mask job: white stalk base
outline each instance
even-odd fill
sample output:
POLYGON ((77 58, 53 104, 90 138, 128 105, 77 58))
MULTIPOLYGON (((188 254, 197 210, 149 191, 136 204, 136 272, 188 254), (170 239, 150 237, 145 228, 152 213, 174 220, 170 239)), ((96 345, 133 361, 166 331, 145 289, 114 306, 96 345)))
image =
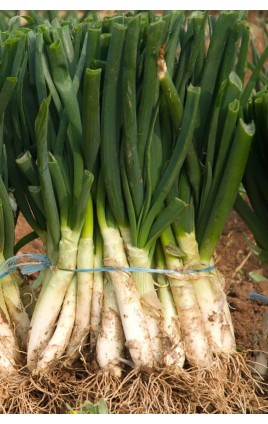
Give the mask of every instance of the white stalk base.
MULTIPOLYGON (((135 283, 131 276, 128 272, 118 271, 111 271, 108 275, 113 284, 126 340, 126 346, 129 350, 132 359, 136 367, 147 367, 151 368, 153 364, 153 357, 151 349, 149 333, 139 295, 136 288, 135 283)), ((128 265, 123 244, 119 231, 113 228, 106 228, 101 230, 104 241, 104 260, 105 266, 122 267, 128 267, 128 265)))
MULTIPOLYGON (((93 279, 93 289, 91 310, 90 325, 90 347, 92 351, 96 346, 98 336, 101 330, 101 314, 103 302, 103 292, 104 288, 103 287, 104 283, 103 272, 94 272, 93 279)), ((98 268, 102 267, 102 257, 95 255, 94 258, 94 268, 98 268)))
POLYGON ((124 335, 115 295, 113 288, 112 283, 107 281, 104 291, 104 300, 102 314, 102 322, 101 331, 98 336, 96 350, 98 363, 101 368, 110 371, 115 377, 121 377, 122 371, 120 358, 123 356, 124 342, 124 335))
POLYGON ((170 277, 169 280, 171 289, 181 325, 181 330, 186 356, 190 364, 199 368, 204 368, 209 367, 212 363, 212 359, 209 346, 200 312, 196 300, 192 284, 186 282, 179 282, 170 277))
MULTIPOLYGON (((38 361, 54 332, 56 323, 62 307, 66 292, 72 280, 74 273, 69 271, 64 271, 56 269, 51 272, 50 279, 43 288, 40 296, 38 299, 31 322, 29 337, 27 363, 28 370, 34 370, 38 361)), ((70 231, 60 243, 58 267, 68 269, 76 269, 77 241, 70 231)))
MULTIPOLYGON (((208 368, 212 363, 212 357, 209 344, 195 294, 193 286, 190 281, 186 281, 185 276, 180 276, 176 279, 169 276, 169 281, 171 290, 181 326, 181 334, 187 359, 191 365, 200 368, 208 368)), ((169 269, 181 271, 181 261, 174 257, 169 256, 166 261, 169 269)))
POLYGON ((164 362, 166 366, 173 366, 181 368, 183 367, 185 360, 185 355, 184 348, 181 335, 180 324, 174 304, 173 298, 169 288, 163 285, 167 283, 164 277, 159 275, 158 277, 158 281, 161 285, 158 290, 159 296, 163 309, 163 319, 162 324, 163 338, 164 358, 164 362))
POLYGON ((77 277, 78 276, 74 275, 70 284, 67 290, 55 331, 49 342, 44 350, 41 354, 39 360, 33 374, 45 374, 50 372, 55 366, 64 353, 70 338, 72 331, 75 319, 76 303, 76 291, 77 277))
POLYGON ((230 353, 234 352, 236 348, 234 331, 226 296, 223 290, 223 288, 219 280, 220 277, 216 271, 211 271, 208 276, 199 278, 192 281, 205 327, 206 331, 212 351, 219 354, 222 353, 230 353))
MULTIPOLYGON (((162 322, 163 318, 162 313, 162 305, 158 298, 155 288, 155 283, 151 273, 138 273, 133 272, 133 276, 138 292, 140 296, 149 332, 152 351, 155 365, 156 364, 162 365, 164 361, 163 350, 163 343, 162 322)), ((131 267, 151 269, 151 262, 147 254, 144 250, 128 244, 127 249, 128 257, 131 267)))
MULTIPOLYGON (((93 272, 77 272, 77 289, 76 312, 75 321, 70 341, 69 342, 66 354, 69 356, 71 362, 78 358, 80 355, 81 350, 86 344, 88 340, 90 322, 90 318, 93 283, 93 272)), ((77 269, 86 269, 93 268, 93 253, 94 249, 93 240, 88 238, 81 238, 78 245, 77 264, 77 269)))
POLYGON ((20 297, 20 292, 15 280, 11 274, 3 278, 2 289, 4 298, 10 319, 13 326, 14 324, 15 333, 18 339, 20 345, 22 349, 26 349, 28 338, 28 334, 30 326, 30 320, 26 312, 23 304, 20 297))
MULTIPOLYGON (((232 353, 235 349, 235 339, 233 326, 230 312, 224 290, 224 280, 218 272, 216 270, 205 273, 192 274, 192 282, 206 332, 212 352, 219 353, 232 353)), ((184 262, 187 268, 198 269, 211 265, 211 263, 202 263, 199 254, 194 232, 190 233, 186 233, 178 239, 180 246, 187 256, 184 262)))
POLYGON ((9 324, 3 311, 0 308, 0 374, 9 375, 16 373, 16 363, 19 359, 19 348, 17 343, 13 332, 9 324))

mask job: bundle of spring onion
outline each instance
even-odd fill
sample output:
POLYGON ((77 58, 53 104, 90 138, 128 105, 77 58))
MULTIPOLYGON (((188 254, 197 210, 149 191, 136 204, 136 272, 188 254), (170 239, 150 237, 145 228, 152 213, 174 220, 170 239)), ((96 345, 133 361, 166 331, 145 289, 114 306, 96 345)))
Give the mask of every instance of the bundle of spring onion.
MULTIPOLYGON (((1 375, 10 375, 16 373, 16 368, 20 363, 20 351, 25 351, 27 348, 27 340, 30 321, 26 307, 23 302, 23 279, 15 269, 11 274, 5 266, 5 261, 14 256, 14 235, 16 211, 16 204, 12 194, 8 189, 8 176, 6 150, 4 142, 5 138, 5 111, 11 98, 18 79, 15 76, 6 78, 2 76, 0 95, 0 201, 0 264, 1 268, 0 291, 0 371, 1 375)), ((28 299, 24 298, 27 304, 31 304, 29 296, 28 299)))
MULTIPOLYGON (((91 265, 93 255, 92 244, 90 189, 93 179, 92 174, 84 168, 81 150, 82 132, 79 108, 76 93, 83 68, 85 55, 81 55, 81 65, 76 68, 76 90, 74 87, 67 68, 62 70, 56 63, 66 59, 60 42, 55 42, 50 49, 50 60, 56 62, 54 80, 50 79, 52 85, 59 84, 59 91, 64 90, 62 103, 55 88, 57 102, 59 117, 55 125, 61 125, 61 140, 57 139, 49 110, 50 97, 46 98, 47 92, 43 68, 49 78, 46 59, 42 57, 43 36, 41 31, 36 34, 21 28, 10 34, 6 42, 3 56, 7 69, 10 63, 19 70, 17 89, 7 120, 6 144, 10 169, 10 180, 15 189, 17 201, 21 210, 37 235, 43 240, 48 257, 55 268, 53 272, 49 269, 44 272, 42 289, 37 302, 31 322, 31 329, 27 352, 28 367, 44 369, 62 356, 70 339, 73 328, 76 324, 75 318, 76 302, 80 287, 77 288, 77 278, 71 270, 78 266, 86 254, 86 261, 91 265), (36 85, 31 91, 31 77, 28 72, 34 72, 37 78, 36 85), (35 45, 34 49, 26 49, 26 43, 35 45), (63 144, 65 136, 67 147, 63 153, 63 144), (13 165, 17 155, 17 168, 13 165), (10 45, 13 49, 7 54, 10 45), (23 180, 18 172, 25 176, 23 180), (34 67, 27 68, 30 63, 34 67), (80 246, 84 244, 82 252, 80 246), (57 329, 53 328, 57 322, 57 329), (58 148, 53 149, 52 144, 58 148)), ((82 302, 85 301, 82 293, 82 302)))
POLYGON ((206 13, 194 13, 186 29, 180 32, 180 54, 175 64, 175 32, 171 32, 173 38, 165 40, 167 47, 159 50, 158 69, 152 58, 157 45, 152 36, 165 27, 162 20, 154 22, 149 29, 144 60, 143 84, 140 93, 137 87, 135 64, 139 55, 139 38, 134 31, 139 24, 137 16, 128 26, 126 36, 124 27, 114 27, 105 70, 102 109, 101 161, 107 197, 113 216, 104 220, 104 207, 98 197, 98 218, 104 241, 104 263, 114 266, 127 266, 126 256, 131 267, 148 268, 155 265, 162 268, 185 271, 182 276, 157 279, 161 289, 157 298, 154 278, 148 273, 132 273, 145 319, 138 308, 135 320, 140 331, 134 333, 132 325, 128 336, 128 324, 136 295, 132 294, 132 279, 124 273, 108 273, 114 287, 127 346, 134 364, 146 366, 168 364, 183 366, 185 355, 189 363, 198 367, 209 367, 212 363, 214 353, 232 353, 235 348, 233 328, 220 276, 215 272, 198 272, 212 264, 212 257, 226 220, 233 206, 246 162, 254 130, 254 124, 246 125, 241 116, 240 99, 243 93, 242 79, 245 75, 248 29, 244 22, 238 21, 239 13, 221 13, 218 20, 211 22, 211 35, 209 49, 205 52, 205 35, 206 13), (235 54, 238 37, 242 36, 242 47, 237 59, 235 54), (191 279, 185 275, 186 269, 196 271, 191 279), (124 36, 126 50, 118 50, 124 36), (123 92, 122 108, 116 94, 123 92), (122 78, 118 61, 122 54, 122 78), (154 255, 157 238, 159 257, 154 255), (122 128, 120 132, 120 113, 122 109, 122 128), (151 39, 154 43, 151 54, 149 48, 151 39), (144 331, 143 339, 137 340, 142 335, 140 328, 144 331), (158 73, 159 86, 155 80, 158 73))
MULTIPOLYGON (((268 90, 264 88, 251 97, 248 104, 247 113, 248 119, 254 119, 256 126, 256 132, 243 179, 243 185, 246 192, 247 200, 240 193, 236 200, 235 207, 238 212, 253 235, 257 245, 250 244, 252 250, 257 256, 261 262, 268 264, 268 205, 267 186, 268 180, 267 163, 268 145, 267 141, 268 121, 268 90)), ((266 318, 263 325, 263 336, 260 340, 260 347, 262 351, 257 355, 255 369, 263 376, 267 375, 268 355, 267 357, 268 345, 267 334, 268 330, 266 318)))
POLYGON ((186 359, 192 365, 200 368, 211 366, 215 354, 230 353, 235 349, 234 333, 221 277, 213 267, 213 254, 238 192, 254 131, 254 125, 243 121, 243 107, 251 91, 248 85, 244 91, 243 82, 246 68, 249 33, 243 12, 222 12, 217 19, 204 12, 195 12, 186 20, 182 12, 166 12, 161 18, 150 12, 120 15, 100 20, 96 14, 89 15, 83 22, 53 20, 51 23, 28 17, 29 26, 23 27, 13 24, 8 32, 2 34, 1 77, 17 75, 18 80, 14 95, 5 115, 5 139, 11 184, 14 188, 17 205, 33 229, 34 234, 40 237, 52 266, 37 279, 42 286, 31 322, 27 354, 27 367, 34 373, 49 373, 62 358, 70 364, 79 356, 82 348, 90 343, 100 366, 119 377, 125 363, 145 369, 161 366, 183 367, 186 359), (104 265, 114 269, 105 273, 74 272, 104 265), (166 272, 159 274, 138 270, 154 268, 178 271, 176 275, 166 272), (206 49, 208 27, 210 45, 206 49))
POLYGON ((253 249, 263 263, 268 263, 268 241, 267 237, 268 225, 268 199, 266 191, 266 183, 268 179, 266 158, 268 149, 266 136, 268 120, 267 119, 268 95, 267 89, 263 89, 250 98, 248 105, 247 113, 248 119, 254 119, 256 127, 256 133, 243 179, 243 184, 250 204, 239 194, 235 205, 236 209, 243 219, 252 233, 256 241, 257 245, 253 249))

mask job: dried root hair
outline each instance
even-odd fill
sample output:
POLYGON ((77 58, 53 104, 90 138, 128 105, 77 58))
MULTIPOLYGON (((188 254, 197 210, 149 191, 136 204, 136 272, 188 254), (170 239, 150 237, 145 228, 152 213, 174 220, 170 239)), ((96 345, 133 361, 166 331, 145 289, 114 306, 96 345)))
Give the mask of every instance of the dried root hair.
POLYGON ((246 354, 234 353, 235 354, 216 357, 210 369, 176 369, 172 368, 156 369, 152 372, 143 372, 135 369, 125 373, 122 379, 112 376, 108 371, 98 370, 94 361, 85 368, 83 362, 77 362, 75 367, 68 367, 63 364, 46 376, 32 376, 23 368, 18 375, 6 381, 3 376, 0 380, 0 413, 33 414, 45 413, 52 414, 63 414, 68 413, 68 405, 76 412, 88 402, 97 403, 102 399, 106 402, 109 412, 115 414, 190 414, 202 413, 241 414, 260 414, 268 412, 268 386, 264 381, 260 381, 253 377, 253 364, 247 359, 246 354))

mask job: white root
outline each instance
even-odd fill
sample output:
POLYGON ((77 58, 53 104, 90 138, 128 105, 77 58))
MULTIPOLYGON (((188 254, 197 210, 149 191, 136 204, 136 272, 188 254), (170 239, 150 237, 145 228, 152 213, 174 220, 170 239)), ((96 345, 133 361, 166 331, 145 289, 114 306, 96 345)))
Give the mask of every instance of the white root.
MULTIPOLYGON (((209 367, 212 363, 212 358, 211 351, 200 312, 192 283, 184 279, 176 279, 169 276, 169 281, 171 290, 181 326, 181 332, 186 356, 190 364, 199 368, 204 368, 209 367)), ((181 261, 175 257, 167 256, 167 265, 170 270, 181 270, 181 261)))
MULTIPOLYGON (((7 274, 6 276, 2 277, 0 281, 1 291, 1 296, 0 305, 4 311, 8 320, 12 325, 14 327, 15 333, 19 340, 20 344, 22 348, 26 348, 27 344, 28 334, 30 323, 28 315, 22 302, 20 293, 19 284, 21 278, 19 272, 15 269, 11 274, 7 274)), ((0 256, 0 264, 4 264, 5 259, 2 253, 0 256)))
POLYGON ((74 275, 71 282, 68 287, 62 307, 56 327, 54 333, 49 342, 40 356, 37 364, 34 371, 35 374, 44 374, 51 371, 65 352, 68 343, 71 335, 75 319, 76 305, 77 277, 78 276, 74 275))
POLYGON ((175 366, 181 368, 183 367, 185 360, 185 355, 183 343, 181 335, 180 324, 179 320, 172 295, 170 291, 169 287, 165 286, 166 282, 164 275, 159 275, 157 281, 161 284, 158 289, 159 297, 162 305, 163 311, 163 316, 162 327, 163 335, 164 357, 164 361, 165 365, 170 366, 175 366))
MULTIPOLYGON (((88 341, 90 323, 91 307, 93 283, 93 272, 77 272, 77 286, 76 309, 75 321, 70 341, 66 353, 70 361, 73 361, 79 357, 82 347, 85 346, 88 341)), ((94 258, 93 253, 94 249, 93 240, 89 238, 80 238, 77 257, 77 269, 89 269, 93 268, 93 262, 94 258)))
MULTIPOLYGON (((113 271, 108 274, 113 284, 126 340, 126 346, 129 350, 132 359, 136 367, 147 367, 151 368, 153 364, 153 357, 150 342, 150 338, 139 295, 136 288, 134 280, 128 272, 120 271, 113 271)), ((104 241, 104 262, 106 266, 119 267, 128 267, 128 265, 122 240, 119 231, 113 228, 107 227, 101 230, 104 241)))
MULTIPOLYGON (((163 343, 162 322, 163 318, 162 311, 162 305, 158 298, 155 288, 155 283, 151 273, 147 273, 133 272, 132 274, 142 303, 143 309, 146 319, 150 337, 151 346, 155 364, 163 364, 164 360, 163 351, 163 343)), ((127 243, 127 249, 128 259, 131 267, 148 269, 151 268, 151 262, 146 252, 142 249, 133 246, 127 243)))
MULTIPOLYGON (((192 281, 195 293, 204 324, 209 343, 213 352, 219 353, 232 353, 235 349, 235 339, 233 326, 230 312, 226 296, 223 289, 222 278, 216 270, 204 273, 196 274, 192 281)), ((186 258, 184 264, 189 268, 203 268, 212 264, 209 263, 200 265, 202 262, 199 257, 198 248, 194 233, 185 233, 184 237, 180 237, 180 246, 186 254, 186 258)))
MULTIPOLYGON (((73 272, 57 269, 50 273, 51 278, 46 282, 38 299, 31 322, 29 337, 27 361, 27 365, 30 370, 34 370, 40 355, 41 355, 48 343, 55 330, 55 326, 65 297, 66 292, 69 286, 74 274, 73 272)), ((76 267, 77 248, 78 240, 71 231, 66 231, 65 237, 60 241, 59 250, 58 268, 71 269, 75 269, 76 267)))
POLYGON ((112 283, 110 282, 108 277, 108 280, 105 285, 104 292, 104 299, 102 313, 101 330, 98 336, 96 350, 98 364, 102 369, 109 370, 111 374, 117 377, 121 377, 122 371, 122 363, 120 359, 123 355, 124 345, 124 335, 117 304, 115 294, 112 283))
POLYGON ((28 339, 28 335, 30 326, 30 320, 23 304, 21 300, 20 293, 18 286, 15 279, 12 274, 5 276, 2 282, 2 289, 4 298, 10 319, 14 328, 15 333, 18 338, 19 344, 21 345, 22 349, 26 349, 28 339))
MULTIPOLYGON (((2 376, 7 376, 11 375, 16 374, 16 366, 13 360, 13 358, 9 358, 3 350, 4 349, 0 348, 0 372, 2 376)), ((0 341, 2 344, 1 335, 0 337, 0 341)), ((6 343, 6 341, 3 342, 6 343)))
POLYGON ((254 361, 254 377, 260 380, 265 379, 268 375, 268 353, 262 352, 258 352, 254 361))
POLYGON ((4 312, 0 306, 0 374, 9 375, 16 373, 16 363, 19 359, 19 348, 13 332, 4 312))
POLYGON ((186 281, 182 282, 179 282, 170 277, 169 280, 173 296, 178 313, 181 326, 182 337, 184 344, 186 356, 190 364, 199 368, 206 368, 212 364, 212 359, 208 342, 205 332, 203 323, 196 299, 192 284, 186 281))
POLYGON ((193 280, 193 284, 196 295, 210 345, 213 352, 219 353, 231 353, 235 351, 235 337, 229 309, 226 296, 219 281, 219 278, 215 272, 211 271, 208 276, 193 280))
MULTIPOLYGON (((90 325, 90 347, 92 351, 96 346, 98 336, 101 330, 101 315, 103 300, 103 292, 104 278, 102 272, 94 272, 93 279, 93 289, 91 310, 90 325)), ((102 257, 96 254, 94 257, 94 268, 99 268, 103 265, 102 261, 102 257)))
POLYGON ((3 324, 0 316, 0 374, 11 375, 17 372, 16 368, 16 364, 18 361, 18 355, 19 349, 13 334, 7 323, 3 324))

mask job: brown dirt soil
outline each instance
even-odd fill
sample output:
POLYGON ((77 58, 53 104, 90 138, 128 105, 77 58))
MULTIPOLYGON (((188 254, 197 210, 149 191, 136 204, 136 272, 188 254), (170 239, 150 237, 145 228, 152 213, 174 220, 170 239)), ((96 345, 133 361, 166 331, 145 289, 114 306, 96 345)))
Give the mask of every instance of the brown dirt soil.
POLYGON ((255 255, 251 251, 247 238, 252 241, 252 237, 237 214, 233 211, 226 226, 217 249, 217 266, 224 276, 226 283, 226 290, 234 324, 237 343, 237 346, 243 350, 253 350, 258 349, 259 345, 258 343, 260 334, 263 315, 268 309, 268 306, 261 303, 249 300, 248 297, 249 292, 253 291, 268 296, 268 283, 264 282, 255 283, 251 281, 249 273, 254 271, 267 276, 268 270, 264 265, 260 263, 255 255))
MULTIPOLYGON (((15 235, 15 242, 17 242, 24 236, 32 232, 32 230, 22 215, 20 214, 18 219, 17 221, 15 235)), ((23 248, 18 252, 18 254, 25 253, 43 253, 42 246, 40 239, 36 239, 29 243, 23 248)))

